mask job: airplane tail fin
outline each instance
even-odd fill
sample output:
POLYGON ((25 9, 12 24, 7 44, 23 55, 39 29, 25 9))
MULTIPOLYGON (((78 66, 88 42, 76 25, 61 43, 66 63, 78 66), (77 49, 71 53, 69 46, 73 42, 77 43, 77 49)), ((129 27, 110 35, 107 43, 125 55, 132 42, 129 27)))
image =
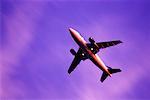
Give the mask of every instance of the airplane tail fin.
MULTIPOLYGON (((113 69, 110 67, 108 67, 108 70, 110 73, 111 74, 119 72, 121 72, 121 70, 119 69, 113 69)), ((107 78, 108 74, 105 72, 103 72, 103 73, 100 80, 102 82, 107 78)))

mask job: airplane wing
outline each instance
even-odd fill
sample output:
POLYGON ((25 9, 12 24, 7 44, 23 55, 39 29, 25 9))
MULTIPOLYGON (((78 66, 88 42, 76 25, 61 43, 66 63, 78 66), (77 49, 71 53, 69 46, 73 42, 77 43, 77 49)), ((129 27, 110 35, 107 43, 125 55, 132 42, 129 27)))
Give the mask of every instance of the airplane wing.
POLYGON ((75 69, 82 59, 80 55, 81 53, 82 55, 82 49, 79 48, 78 52, 77 53, 74 58, 74 59, 71 64, 68 70, 69 75, 74 69, 75 69))
POLYGON ((112 41, 102 42, 96 43, 100 49, 106 48, 112 46, 116 45, 120 43, 122 43, 122 41, 118 40, 114 40, 116 41, 112 41))

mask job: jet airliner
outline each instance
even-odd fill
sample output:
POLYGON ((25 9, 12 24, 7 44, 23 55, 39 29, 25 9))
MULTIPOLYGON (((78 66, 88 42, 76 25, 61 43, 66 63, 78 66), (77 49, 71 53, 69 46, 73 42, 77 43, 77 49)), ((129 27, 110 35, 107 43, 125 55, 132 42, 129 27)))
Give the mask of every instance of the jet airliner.
POLYGON ((122 41, 118 40, 113 41, 101 42, 95 42, 95 41, 91 36, 89 39, 89 43, 87 43, 84 39, 79 33, 80 32, 78 32, 72 28, 69 28, 70 33, 74 40, 79 46, 79 48, 77 52, 74 49, 70 49, 71 54, 74 55, 74 59, 71 64, 68 70, 69 75, 77 66, 80 62, 82 60, 90 59, 97 67, 103 71, 103 73, 100 80, 102 82, 108 77, 106 76, 110 76, 111 77, 113 73, 121 72, 121 70, 119 69, 114 69, 110 67, 106 66, 99 56, 97 54, 99 51, 101 49, 112 46, 116 45, 120 43, 122 43, 122 41))

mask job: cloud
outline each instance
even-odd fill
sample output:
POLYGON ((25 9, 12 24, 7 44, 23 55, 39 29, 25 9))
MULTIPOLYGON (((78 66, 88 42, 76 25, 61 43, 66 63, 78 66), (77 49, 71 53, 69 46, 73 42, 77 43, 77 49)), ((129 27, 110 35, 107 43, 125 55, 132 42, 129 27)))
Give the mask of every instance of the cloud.
POLYGON ((3 36, 1 52, 3 56, 1 59, 2 61, 0 69, 1 69, 1 96, 5 99, 76 99, 117 99, 124 98, 122 99, 138 98, 140 92, 143 96, 148 93, 144 89, 142 94, 139 89, 135 89, 135 86, 143 87, 145 88, 148 83, 148 81, 142 83, 139 81, 147 75, 148 75, 148 70, 145 74, 145 69, 149 70, 148 64, 149 66, 148 56, 149 52, 148 41, 148 37, 147 33, 149 29, 143 27, 148 27, 147 21, 149 17, 145 17, 144 22, 141 13, 147 14, 144 4, 136 3, 131 3, 124 4, 120 2, 99 2, 101 3, 93 2, 87 2, 83 4, 79 2, 72 3, 68 2, 57 3, 55 2, 28 2, 24 3, 20 2, 5 2, 5 5, 11 5, 11 9, 7 6, 3 7, 3 24, 2 22, 3 30, 3 36), (74 72, 70 75, 67 74, 67 71, 73 58, 69 51, 70 48, 78 49, 78 47, 71 37, 67 28, 72 27, 76 29, 84 36, 86 40, 91 36, 97 41, 103 41, 117 39, 121 39, 124 43, 108 49, 102 50, 98 53, 107 66, 108 65, 113 68, 117 67, 122 69, 121 73, 114 74, 112 78, 108 78, 104 83, 100 83, 99 79, 100 79, 102 72, 93 63, 88 60, 84 62, 81 62, 74 72))

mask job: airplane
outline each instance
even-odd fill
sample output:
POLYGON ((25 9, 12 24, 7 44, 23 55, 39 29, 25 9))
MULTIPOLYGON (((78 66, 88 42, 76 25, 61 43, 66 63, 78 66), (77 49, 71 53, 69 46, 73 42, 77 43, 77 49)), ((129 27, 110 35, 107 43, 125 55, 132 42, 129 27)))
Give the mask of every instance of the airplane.
POLYGON ((103 71, 103 73, 100 80, 102 82, 108 77, 106 76, 110 76, 111 77, 113 73, 121 72, 121 70, 119 69, 114 69, 110 67, 106 66, 99 56, 96 54, 98 53, 100 49, 102 49, 112 46, 122 43, 122 41, 118 40, 112 41, 102 42, 98 42, 96 43, 94 39, 91 37, 89 38, 89 42, 91 43, 87 43, 84 39, 75 29, 71 28, 69 28, 70 33, 74 40, 79 46, 79 48, 77 52, 73 49, 70 49, 71 54, 74 55, 74 59, 71 64, 68 70, 69 75, 77 66, 80 62, 81 60, 85 61, 86 59, 90 59, 97 67, 103 71))

